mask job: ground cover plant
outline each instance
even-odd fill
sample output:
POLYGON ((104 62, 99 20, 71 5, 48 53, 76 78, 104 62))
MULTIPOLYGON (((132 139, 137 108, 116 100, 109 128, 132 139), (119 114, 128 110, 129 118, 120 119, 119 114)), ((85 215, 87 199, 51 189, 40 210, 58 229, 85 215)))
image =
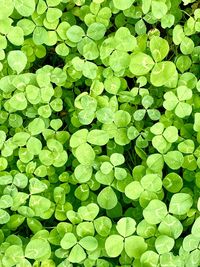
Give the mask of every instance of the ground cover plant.
POLYGON ((0 266, 5 267, 68 267, 75 266, 96 267, 200 267, 200 4, 198 0, 123 0, 0 0, 0 191, 0 266))

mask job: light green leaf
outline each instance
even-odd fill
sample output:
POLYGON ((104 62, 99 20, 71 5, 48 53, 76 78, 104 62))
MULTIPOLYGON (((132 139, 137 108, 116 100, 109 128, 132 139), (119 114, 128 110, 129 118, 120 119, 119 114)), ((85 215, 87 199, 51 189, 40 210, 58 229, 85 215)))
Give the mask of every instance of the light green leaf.
POLYGON ((92 167, 90 166, 79 164, 75 169, 74 174, 79 183, 85 183, 89 181, 92 176, 92 167))
POLYGON ((87 138, 87 142, 89 142, 91 144, 95 145, 102 146, 107 144, 109 140, 109 136, 107 132, 103 130, 94 129, 96 130, 91 130, 88 134, 87 138))
POLYGON ((154 62, 152 58, 148 55, 144 53, 140 52, 139 53, 131 55, 131 59, 130 63, 129 68, 132 74, 139 76, 147 74, 153 68, 154 64, 154 62))
POLYGON ((161 201, 157 199, 154 199, 150 201, 148 205, 143 211, 143 215, 146 221, 151 224, 157 224, 161 222, 167 214, 167 208, 165 204, 161 201))
POLYGON ((173 239, 177 239, 181 234, 183 230, 183 226, 179 220, 175 217, 169 214, 162 220, 162 221, 159 226, 158 229, 161 235, 166 235, 173 238, 173 239))
POLYGON ((165 85, 171 79, 172 79, 174 76, 177 84, 178 77, 176 67, 174 63, 170 61, 164 61, 162 62, 156 63, 151 73, 150 79, 152 84, 157 87, 159 87, 165 85))
POLYGON ((158 253, 161 254, 167 253, 171 251, 174 245, 174 243, 175 243, 173 238, 169 237, 166 235, 161 235, 157 237, 155 243, 155 247, 158 253))
POLYGON ((86 257, 86 254, 82 247, 78 244, 76 244, 72 249, 69 255, 68 260, 73 263, 79 263, 83 261, 86 257))
POLYGON ((143 177, 142 176, 141 183, 142 187, 147 190, 154 192, 156 192, 160 190, 161 190, 162 186, 162 181, 160 176, 156 174, 148 174, 143 177))
POLYGON ((162 1, 152 0, 151 7, 152 5, 152 13, 155 18, 160 19, 167 13, 168 9, 167 5, 163 2, 162 1))
POLYGON ((24 33, 22 29, 20 27, 16 26, 17 27, 11 27, 11 28, 7 36, 8 39, 13 45, 18 46, 22 45, 24 41, 24 33))
POLYGON ((116 228, 119 234, 123 236, 123 237, 127 237, 131 235, 135 232, 136 228, 136 224, 135 220, 130 217, 123 217, 125 218, 121 218, 117 223, 116 228))
POLYGON ((110 156, 110 160, 113 165, 116 166, 122 165, 125 161, 125 159, 123 155, 119 153, 114 153, 110 156))
POLYGON ((13 184, 20 188, 25 188, 28 184, 28 179, 26 175, 22 173, 18 173, 14 176, 13 180, 13 184))
POLYGON ((19 14, 25 17, 31 16, 35 10, 35 1, 33 0, 14 0, 14 4, 15 8, 19 14))
POLYGON ((154 36, 150 41, 150 47, 151 53, 153 57, 156 62, 162 61, 167 55, 169 52, 169 46, 168 42, 164 39, 160 37, 156 36, 154 36))
POLYGON ((104 24, 97 22, 93 22, 95 23, 90 24, 88 28, 87 33, 88 37, 90 37, 92 39, 97 41, 98 40, 102 39, 106 31, 106 28, 104 24))
POLYGON ((86 206, 82 206, 78 209, 78 213, 83 220, 92 221, 95 219, 99 212, 99 208, 97 204, 93 203, 91 203, 86 206))
POLYGON ((166 128, 163 134, 164 137, 169 143, 173 143, 177 141, 178 137, 178 131, 176 127, 174 126, 170 126, 166 128))
POLYGON ((0 0, 1 11, 0 14, 0 20, 2 21, 8 18, 12 13, 14 9, 14 5, 12 0, 0 0))
POLYGON ((30 241, 27 245, 25 249, 25 257, 29 258, 30 259, 40 260, 41 259, 48 259, 50 256, 51 252, 51 248, 48 242, 44 239, 35 238, 35 239, 30 240, 30 241))
POLYGON ((70 141, 70 146, 73 148, 75 148, 82 144, 86 143, 87 141, 88 130, 86 129, 81 129, 77 131, 71 136, 70 141))
POLYGON ((164 159, 166 163, 171 169, 176 170, 180 168, 181 168, 182 164, 183 164, 184 158, 181 152, 177 151, 173 150, 175 151, 169 151, 165 156, 164 154, 164 159))
POLYGON ((131 236, 125 239, 125 250, 127 254, 130 258, 134 257, 135 259, 139 259, 144 252, 146 251, 148 246, 147 245, 143 237, 137 236, 131 236))
POLYGON ((176 215, 183 215, 187 213, 193 204, 193 200, 191 196, 192 195, 190 195, 186 193, 177 193, 173 195, 170 201, 169 208, 169 212, 170 212, 176 215))
POLYGON ((125 191, 125 195, 129 198, 133 200, 135 200, 139 198, 141 194, 144 190, 140 183, 141 182, 135 181, 132 182, 126 186, 125 191))
POLYGON ((106 251, 109 257, 118 257, 121 253, 123 249, 124 244, 123 243, 123 237, 122 237, 118 235, 112 235, 110 236, 106 239, 105 246, 106 251), (116 245, 113 245, 114 244, 116 245))
POLYGON ((47 185, 38 179, 36 178, 31 178, 29 181, 29 190, 31 194, 36 194, 40 193, 44 191, 48 188, 47 185))
POLYGON ((166 189, 168 191, 172 193, 175 193, 180 191, 183 186, 183 181, 181 177, 177 174, 173 172, 169 173, 168 173, 163 180, 163 185, 166 189))
POLYGON ((62 248, 67 250, 74 246, 77 242, 77 239, 73 233, 65 233, 64 237, 62 238, 60 244, 62 248))
POLYGON ((200 236, 200 217, 199 217, 197 218, 196 218, 192 227, 192 228, 191 232, 194 236, 199 238, 200 236))
POLYGON ((34 120, 30 122, 28 126, 28 130, 30 131, 31 135, 37 135, 41 133, 42 133, 42 132, 45 128, 45 124, 43 120, 44 119, 39 118, 35 118, 34 120))
POLYGON ((81 164, 86 165, 92 165, 93 162, 95 158, 95 153, 93 149, 89 144, 86 143, 79 145, 75 152, 76 156, 76 157, 81 164))
POLYGON ((98 245, 98 243, 95 237, 91 236, 87 236, 83 238, 79 241, 79 243, 85 250, 89 251, 93 251, 97 249, 98 245))
POLYGON ((67 36, 69 39, 71 41, 75 43, 76 43, 80 42, 82 38, 85 34, 83 29, 80 26, 74 25, 72 26, 68 29, 66 35, 67 33, 67 36))
POLYGON ((0 209, 0 224, 7 224, 5 223, 9 222, 10 218, 10 216, 8 212, 2 209, 0 209))
POLYGON ((116 195, 112 188, 109 186, 107 187, 106 187, 98 194, 97 201, 101 208, 108 210, 113 209, 117 204, 118 200, 116 195))
POLYGON ((17 74, 21 73, 25 68, 27 63, 27 58, 26 56, 22 51, 18 50, 12 50, 14 51, 10 51, 8 54, 7 60, 9 65, 12 70, 17 72, 17 74))

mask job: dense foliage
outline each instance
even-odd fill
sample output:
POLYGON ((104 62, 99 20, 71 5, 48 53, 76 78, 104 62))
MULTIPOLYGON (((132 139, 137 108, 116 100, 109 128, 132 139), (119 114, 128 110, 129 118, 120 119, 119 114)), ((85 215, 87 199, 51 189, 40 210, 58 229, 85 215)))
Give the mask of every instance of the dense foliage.
POLYGON ((200 267, 200 6, 198 0, 19 0, 0 0, 0 150, 0 266, 5 267, 52 267, 91 266, 104 267, 130 266, 139 267, 200 267))

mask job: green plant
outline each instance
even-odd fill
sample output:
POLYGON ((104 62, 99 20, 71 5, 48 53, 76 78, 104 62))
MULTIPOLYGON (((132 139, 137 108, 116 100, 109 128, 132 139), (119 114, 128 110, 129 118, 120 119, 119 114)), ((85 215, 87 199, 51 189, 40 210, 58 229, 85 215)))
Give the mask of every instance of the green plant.
POLYGON ((40 267, 92 266, 103 267, 172 267, 200 267, 200 94, 200 10, 199 1, 191 0, 73 0, 0 0, 0 205, 0 266, 5 267, 40 267))

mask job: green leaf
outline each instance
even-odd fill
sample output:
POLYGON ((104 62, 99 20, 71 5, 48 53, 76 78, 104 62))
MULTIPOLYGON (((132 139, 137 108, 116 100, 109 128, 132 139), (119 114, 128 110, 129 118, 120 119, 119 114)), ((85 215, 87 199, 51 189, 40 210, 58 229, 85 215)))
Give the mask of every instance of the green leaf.
POLYGON ((87 141, 88 130, 86 129, 81 129, 77 131, 71 136, 70 141, 70 146, 73 148, 77 147, 82 144, 86 143, 87 141))
POLYGON ((8 57, 7 58, 8 64, 12 70, 17 72, 17 74, 21 73, 25 68, 27 63, 27 58, 26 56, 22 51, 18 50, 13 50, 8 53, 8 57))
POLYGON ((97 65, 92 62, 86 61, 84 64, 83 71, 83 75, 87 78, 92 79, 92 80, 96 78, 97 74, 97 65))
POLYGON ((174 170, 179 170, 177 169, 181 168, 182 164, 183 164, 184 158, 181 152, 177 151, 173 150, 175 151, 169 151, 165 156, 164 154, 164 159, 166 163, 170 168, 174 170))
POLYGON ((3 20, 8 18, 12 13, 14 9, 14 5, 12 0, 8 0, 8 1, 1 0, 0 3, 1 9, 0 16, 0 20, 3 21, 3 20))
POLYGON ((109 186, 107 187, 106 187, 99 193, 97 197, 97 201, 101 208, 108 210, 113 209, 117 204, 118 200, 116 195, 112 188, 109 186))
POLYGON ((76 43, 80 42, 82 38, 85 34, 83 29, 80 26, 74 25, 72 26, 68 29, 66 34, 67 34, 68 39, 73 42, 76 43))
POLYGON ((38 155, 42 149, 42 144, 40 140, 34 137, 30 137, 26 144, 27 148, 29 152, 35 155, 38 155))
POLYGON ((157 224, 161 222, 167 214, 167 210, 166 206, 162 201, 155 199, 153 200, 151 200, 148 205, 143 211, 143 215, 146 221, 151 224, 157 224))
POLYGON ((173 238, 173 239, 177 239, 181 234, 183 231, 183 227, 180 221, 175 217, 169 214, 162 220, 162 221, 159 226, 158 229, 161 235, 166 235, 173 238))
POLYGON ((164 163, 163 156, 159 154, 156 153, 156 154, 149 155, 147 159, 147 165, 152 171, 157 172, 161 171, 163 169, 164 163))
POLYGON ((38 179, 36 178, 31 178, 29 181, 29 190, 31 194, 36 194, 40 193, 44 191, 48 188, 47 185, 38 179))
POLYGON ((114 122, 117 126, 118 127, 124 127, 128 126, 129 122, 130 124, 131 118, 131 117, 129 113, 125 111, 121 110, 119 110, 115 113, 114 118, 114 122))
POLYGON ((170 14, 168 14, 164 15, 161 19, 161 25, 163 29, 170 28, 174 25, 175 19, 174 15, 170 14))
POLYGON ((179 101, 181 101, 188 100, 192 98, 192 90, 188 88, 185 86, 180 86, 175 90, 177 90, 177 94, 179 101))
POLYGON ((56 8, 51 8, 51 7, 47 9, 46 16, 47 21, 51 23, 51 22, 55 22, 54 21, 59 19, 62 15, 62 11, 60 9, 56 8))
POLYGON ((77 148, 75 153, 76 155, 76 157, 81 164, 86 165, 92 165, 93 162, 95 158, 95 153, 93 149, 89 144, 85 143, 83 144, 82 144, 77 148))
POLYGON ((88 133, 87 138, 87 142, 89 142, 91 144, 95 145, 102 146, 107 144, 109 140, 109 136, 107 132, 103 130, 101 130, 95 129, 97 130, 92 130, 88 133))
POLYGON ((5 223, 9 222, 10 218, 10 216, 8 212, 2 209, 0 209, 0 224, 7 224, 5 223))
MULTIPOLYGON (((105 89, 108 93, 113 94, 114 94, 114 95, 118 93, 119 90, 121 85, 121 81, 118 77, 112 76, 113 77, 108 77, 104 82, 105 89)), ((105 108, 101 110, 105 111, 103 110, 108 110, 109 112, 109 108, 105 108)), ((108 113, 107 117, 109 115, 108 113)), ((110 111, 109 113, 111 113, 110 111)))
POLYGON ((0 207, 1 209, 5 209, 11 207, 13 204, 13 198, 9 195, 3 195, 0 199, 0 207))
POLYGON ((73 247, 77 243, 77 239, 73 233, 65 233, 64 237, 62 238, 60 244, 62 248, 67 250, 73 247))
POLYGON ((101 216, 94 220, 94 226, 97 232, 100 236, 107 237, 110 233, 112 227, 112 223, 111 219, 105 216, 101 216))
POLYGON ((92 221, 95 219, 99 212, 99 208, 97 204, 93 203, 91 203, 86 206, 82 206, 78 209, 78 213, 83 220, 92 221))
POLYGON ((151 73, 150 80, 153 85, 157 87, 164 86, 162 85, 168 84, 166 83, 170 81, 170 79, 174 78, 175 82, 175 86, 176 85, 178 78, 176 67, 174 63, 170 61, 164 61, 162 62, 156 63, 151 73))
POLYGON ((168 42, 164 39, 160 37, 156 36, 154 36, 150 41, 150 48, 152 56, 156 62, 162 61, 167 55, 169 52, 169 47, 168 42))
POLYGON ((95 237, 91 236, 87 236, 83 238, 79 241, 79 243, 85 250, 89 251, 93 251, 97 249, 98 245, 98 243, 95 237))
POLYGON ((31 135, 37 135, 41 133, 42 133, 42 132, 45 128, 45 124, 43 120, 43 119, 40 118, 36 118, 30 122, 28 126, 28 130, 30 131, 31 135))
POLYGON ((155 18, 160 19, 167 13, 168 9, 167 5, 164 2, 160 1, 152 0, 151 7, 152 5, 152 13, 155 18))
POLYGON ((131 235, 135 232, 136 228, 136 224, 135 220, 130 217, 124 217, 126 218, 121 218, 117 223, 116 228, 119 234, 123 236, 123 237, 127 237, 131 235))
POLYGON ((14 0, 14 4, 15 8, 19 14, 25 17, 28 17, 32 15, 35 10, 35 1, 33 0, 27 0, 29 1, 23 0, 14 0))
POLYGON ((194 236, 196 235, 190 234, 186 236, 183 240, 183 249, 188 252, 192 252, 190 251, 197 249, 199 244, 198 237, 194 236))
POLYGON ((135 200, 139 198, 141 194, 144 190, 140 183, 141 182, 135 181, 132 182, 126 186, 125 191, 125 195, 129 198, 133 200, 135 200))
POLYGON ((173 143, 177 141, 178 137, 178 132, 177 128, 173 126, 168 126, 170 127, 167 127, 163 133, 163 135, 165 138, 169 143, 173 143))
POLYGON ((79 263, 83 261, 86 257, 86 254, 82 247, 78 244, 76 244, 72 249, 69 255, 68 260, 73 263, 79 263))
POLYGON ((93 22, 95 23, 90 24, 88 28, 87 33, 88 37, 89 37, 94 40, 96 40, 96 41, 101 39, 103 38, 106 31, 106 28, 104 24, 97 22, 93 22))
POLYGON ((144 75, 150 72, 150 71, 153 67, 154 66, 154 62, 152 58, 148 55, 144 53, 140 52, 139 53, 131 55, 131 59, 130 63, 129 68, 132 74, 139 76, 144 75))
POLYGON ((195 146, 194 141, 189 139, 188 139, 186 140, 185 140, 182 142, 178 144, 178 150, 182 153, 190 154, 194 152, 195 146))
POLYGON ((169 208, 169 212, 170 212, 176 215, 183 215, 187 213, 192 206, 193 205, 193 201, 192 196, 186 193, 177 193, 173 195, 170 201, 169 208))
POLYGON ((8 39, 13 45, 18 46, 22 45, 24 41, 24 33, 22 29, 20 27, 16 26, 17 27, 11 27, 11 28, 7 36, 8 39))
POLYGON ((171 145, 170 145, 162 135, 158 135, 158 136, 153 137, 152 142, 153 147, 155 147, 159 152, 163 154, 164 153, 166 153, 169 149, 171 145))
POLYGON ((114 153, 110 156, 110 160, 113 165, 116 166, 122 165, 125 161, 125 159, 123 155, 119 153, 114 153))
POLYGON ((120 10, 125 10, 131 7, 135 0, 128 0, 125 2, 122 0, 113 0, 114 6, 116 8, 120 10))
POLYGON ((161 254, 167 253, 172 250, 173 247, 175 242, 174 243, 174 239, 165 235, 161 235, 157 237, 155 242, 155 246, 158 253, 161 254))
POLYGON ((140 261, 141 262, 143 266, 153 267, 158 265, 159 259, 159 255, 153 251, 149 250, 145 251, 141 256, 140 261))
POLYGON ((160 176, 156 174, 148 174, 143 177, 142 176, 141 182, 141 186, 145 189, 153 192, 157 192, 157 191, 161 190, 162 186, 162 181, 160 176))
POLYGON ((166 189, 168 191, 172 193, 176 193, 180 191, 183 186, 183 182, 182 178, 176 173, 172 172, 168 174, 167 174, 163 180, 163 185, 166 189))
POLYGON ((79 183, 85 183, 89 181, 91 179, 92 175, 92 167, 90 166, 79 164, 75 169, 74 174, 79 183))
POLYGON ((199 238, 200 236, 200 230, 199 232, 200 228, 200 217, 196 218, 192 227, 192 228, 191 232, 194 236, 199 238))
POLYGON ((26 109, 27 105, 27 101, 25 97, 25 94, 21 92, 22 93, 17 93, 15 94, 11 97, 9 103, 10 101, 10 106, 15 109, 18 110, 22 110, 26 109))
POLYGON ((182 54, 187 55, 192 53, 194 49, 194 45, 195 47, 194 43, 191 38, 187 37, 184 37, 181 42, 180 47, 180 51, 181 49, 182 54))
POLYGON ((109 236, 106 240, 105 245, 106 253, 107 253, 109 257, 118 257, 121 253, 123 249, 124 246, 123 241, 123 237, 122 237, 118 235, 113 235, 109 236), (112 245, 115 244, 114 246, 112 245))
POLYGON ((137 236, 131 236, 125 239, 125 250, 128 256, 132 258, 133 256, 135 259, 139 259, 144 252, 146 251, 148 246, 147 245, 143 237, 137 236))
POLYGON ((198 112, 194 114, 194 123, 193 127, 194 131, 199 132, 200 130, 200 112, 199 114, 198 112))
POLYGON ((20 188, 25 188, 28 184, 28 179, 26 175, 22 173, 18 173, 14 176, 13 180, 13 184, 20 188))
POLYGON ((44 214, 44 212, 48 211, 50 209, 51 205, 51 201, 48 199, 42 196, 36 195, 32 195, 30 198, 29 204, 30 208, 32 208, 35 212, 36 216, 38 216, 42 217, 44 214))
POLYGON ((120 27, 115 33, 114 39, 115 43, 115 48, 120 51, 126 51, 124 52, 133 51, 137 46, 137 39, 131 34, 129 29, 125 27, 120 27))
POLYGON ((30 241, 27 245, 25 249, 25 257, 29 258, 30 259, 40 260, 41 259, 48 259, 50 256, 51 252, 51 248, 48 242, 44 239, 35 238, 35 239, 30 240, 30 241))

